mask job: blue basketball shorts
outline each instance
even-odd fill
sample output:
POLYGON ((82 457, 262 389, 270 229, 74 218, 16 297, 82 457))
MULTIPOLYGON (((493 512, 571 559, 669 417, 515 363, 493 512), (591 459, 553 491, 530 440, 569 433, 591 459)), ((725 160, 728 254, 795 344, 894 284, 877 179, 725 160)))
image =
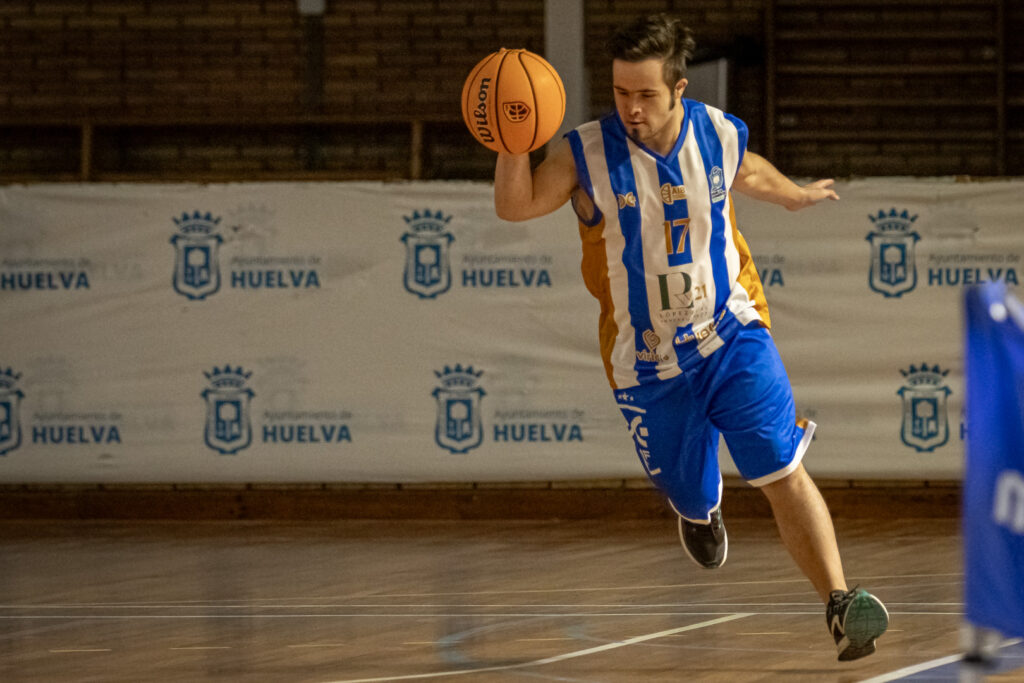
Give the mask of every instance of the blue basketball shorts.
POLYGON ((702 362, 671 379, 614 391, 614 395, 634 441, 639 458, 652 482, 666 494, 675 511, 688 521, 707 521, 721 502, 722 481, 718 458, 719 436, 723 436, 740 475, 754 486, 762 486, 783 478, 797 468, 812 438, 815 423, 796 419, 791 384, 769 331, 759 326, 744 327, 702 362))

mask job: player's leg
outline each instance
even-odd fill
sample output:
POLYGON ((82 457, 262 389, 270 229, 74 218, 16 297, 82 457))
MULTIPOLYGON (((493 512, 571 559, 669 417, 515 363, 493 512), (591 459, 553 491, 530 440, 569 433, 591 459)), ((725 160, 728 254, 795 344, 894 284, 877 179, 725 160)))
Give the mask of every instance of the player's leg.
POLYGON ((727 551, 727 540, 720 509, 722 483, 717 458, 719 432, 707 423, 704 413, 685 377, 680 377, 643 386, 616 391, 614 395, 625 419, 639 458, 653 484, 665 494, 677 515, 680 538, 686 553, 698 564, 707 568, 716 568, 725 562, 727 551))
POLYGON ((784 545, 826 604, 826 618, 837 645, 840 660, 856 659, 874 651, 874 641, 887 628, 888 616, 882 603, 865 591, 847 589, 831 517, 822 496, 800 462, 811 441, 814 425, 805 421, 797 422, 789 381, 775 346, 766 330, 753 328, 743 330, 723 351, 711 408, 712 422, 721 429, 739 471, 749 483, 762 489, 770 502, 784 545))
POLYGON ((876 597, 861 589, 847 590, 834 529, 828 509, 819 491, 802 465, 782 479, 763 486, 762 490, 769 500, 784 544, 798 566, 810 580, 826 605, 826 622, 836 643, 840 661, 851 661, 875 652, 875 641, 888 627, 888 614, 886 608, 876 597))
POLYGON ((808 578, 823 601, 827 602, 831 591, 847 589, 831 517, 823 498, 801 463, 795 470, 783 478, 761 486, 761 490, 769 500, 783 543, 800 569, 808 578))

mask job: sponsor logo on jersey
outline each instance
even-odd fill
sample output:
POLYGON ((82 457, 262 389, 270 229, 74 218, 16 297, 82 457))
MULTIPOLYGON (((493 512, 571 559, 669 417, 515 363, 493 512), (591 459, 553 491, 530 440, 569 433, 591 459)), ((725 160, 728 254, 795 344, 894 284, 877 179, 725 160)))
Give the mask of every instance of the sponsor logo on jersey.
POLYGON ((658 278, 661 307, 662 312, 677 310, 689 310, 694 308, 694 297, 691 277, 687 272, 678 271, 676 272, 659 274, 658 278))
POLYGON ((676 201, 686 200, 686 191, 684 185, 672 185, 666 182, 660 188, 660 193, 664 204, 671 205, 676 201))
POLYGON ((624 195, 618 193, 617 196, 618 208, 621 210, 627 206, 636 208, 637 204, 635 194, 631 191, 624 195))
POLYGON ((661 355, 657 353, 657 347, 661 344, 661 339, 651 328, 643 331, 641 336, 644 344, 647 350, 637 350, 636 357, 639 361, 656 363, 660 362, 664 362, 669 359, 668 355, 661 355))
POLYGON ((902 416, 901 439, 908 446, 920 452, 930 452, 946 444, 949 438, 947 398, 952 392, 946 384, 945 378, 949 371, 940 369, 937 364, 930 367, 923 363, 919 368, 912 365, 908 370, 899 370, 905 379, 904 385, 896 392, 902 399, 902 416))

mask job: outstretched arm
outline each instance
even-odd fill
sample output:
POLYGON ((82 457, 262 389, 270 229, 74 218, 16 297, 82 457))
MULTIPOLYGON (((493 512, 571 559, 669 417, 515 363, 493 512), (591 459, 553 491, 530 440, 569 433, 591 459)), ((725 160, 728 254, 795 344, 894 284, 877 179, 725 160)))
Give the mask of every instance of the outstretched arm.
POLYGON ((495 170, 494 202, 497 215, 506 221, 523 221, 553 212, 567 202, 577 184, 575 167, 569 142, 563 139, 554 150, 535 170, 531 171, 529 154, 514 155, 499 153, 495 170))
POLYGON ((766 159, 754 153, 747 151, 733 184, 736 190, 753 198, 781 205, 792 212, 818 203, 827 199, 838 200, 838 196, 832 188, 834 181, 830 179, 819 180, 804 186, 795 184, 780 172, 766 159))

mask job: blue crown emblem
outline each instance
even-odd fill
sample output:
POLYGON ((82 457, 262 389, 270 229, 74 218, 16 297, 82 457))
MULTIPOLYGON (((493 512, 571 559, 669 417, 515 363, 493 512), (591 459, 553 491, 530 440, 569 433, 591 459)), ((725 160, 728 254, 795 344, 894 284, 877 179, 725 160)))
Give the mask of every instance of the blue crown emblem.
POLYGON ((444 231, 452 217, 451 215, 445 216, 442 211, 432 212, 426 208, 422 213, 415 210, 411 216, 403 216, 404 220, 415 233, 424 232, 439 233, 444 231))
POLYGON ((14 388, 17 382, 22 377, 21 373, 15 373, 12 368, 8 368, 0 371, 0 388, 6 389, 10 389, 14 388))
POLYGON ((912 364, 908 370, 900 370, 901 374, 906 378, 908 386, 933 386, 937 387, 944 384, 944 379, 948 374, 950 370, 942 370, 937 364, 929 368, 926 363, 922 363, 920 367, 916 367, 912 364))
POLYGON ((888 213, 880 209, 877 215, 869 215, 869 218, 879 231, 884 233, 893 231, 908 232, 918 218, 917 214, 912 215, 905 209, 901 212, 897 212, 896 208, 891 208, 888 213))
POLYGON ((439 372, 435 371, 435 375, 439 378, 442 385, 446 388, 471 388, 475 386, 479 377, 483 374, 483 371, 475 371, 471 365, 464 368, 458 363, 454 368, 445 365, 444 372, 439 372))
POLYGON ((246 382, 251 376, 252 372, 245 372, 241 366, 234 369, 229 365, 225 365, 223 370, 215 367, 212 372, 204 372, 204 374, 210 381, 212 386, 216 388, 240 388, 244 387, 246 382))
POLYGON ((202 213, 196 209, 190 216, 186 211, 179 217, 171 218, 174 222, 184 234, 191 234, 196 233, 210 235, 221 221, 221 217, 214 217, 211 212, 202 213))
POLYGON ((899 370, 905 379, 905 385, 896 392, 903 401, 901 436, 902 442, 920 452, 931 452, 947 443, 949 439, 948 411, 947 400, 952 391, 945 383, 945 379, 949 372, 940 368, 937 364, 930 367, 923 362, 918 368, 912 364, 907 370, 899 370))
POLYGON ((445 366, 443 372, 434 371, 441 383, 432 393, 437 403, 437 417, 435 427, 435 438, 438 445, 454 453, 465 453, 481 444, 483 437, 483 430, 480 401, 485 394, 484 389, 476 384, 483 372, 475 370, 471 365, 464 366, 458 364, 453 367, 445 366))
POLYGON ((252 432, 250 402, 255 393, 245 385, 252 373, 245 372, 242 367, 233 368, 228 364, 221 368, 214 367, 212 372, 203 372, 212 385, 201 393, 207 404, 206 416, 205 441, 208 446, 222 454, 231 455, 249 446, 252 440, 252 432))

